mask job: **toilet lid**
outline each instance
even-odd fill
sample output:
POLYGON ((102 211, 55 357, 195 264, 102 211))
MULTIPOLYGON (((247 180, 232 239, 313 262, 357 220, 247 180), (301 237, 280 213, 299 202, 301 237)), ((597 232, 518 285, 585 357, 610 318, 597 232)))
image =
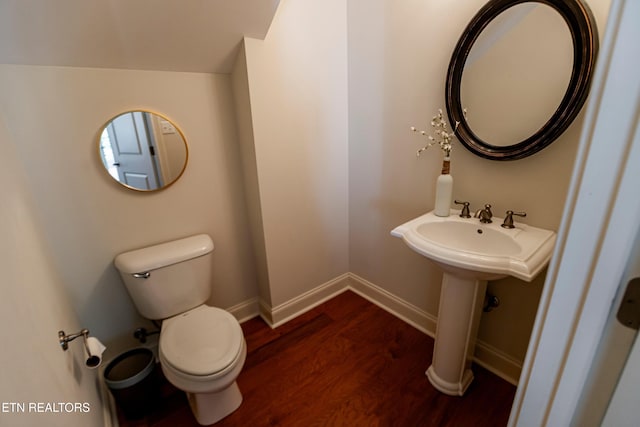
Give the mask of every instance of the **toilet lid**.
POLYGON ((200 307, 165 320, 163 323, 159 346, 165 360, 178 370, 193 375, 210 375, 225 369, 236 359, 242 347, 243 333, 238 321, 228 312, 214 307, 200 306, 200 307))

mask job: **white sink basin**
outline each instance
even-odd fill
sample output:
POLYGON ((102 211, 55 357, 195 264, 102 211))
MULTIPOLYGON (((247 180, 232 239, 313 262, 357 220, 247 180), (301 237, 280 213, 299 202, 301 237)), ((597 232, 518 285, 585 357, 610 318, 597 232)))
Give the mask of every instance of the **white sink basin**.
POLYGON ((439 217, 430 212, 397 227, 390 233, 394 236, 401 237, 410 248, 437 263, 444 270, 460 276, 471 276, 483 280, 493 280, 511 275, 522 280, 531 281, 549 262, 555 242, 556 234, 552 231, 537 228, 521 223, 516 223, 516 228, 508 229, 501 227, 503 219, 494 217, 491 224, 483 224, 476 218, 460 218, 459 212, 452 210, 450 217, 439 217))
POLYGON ((475 218, 460 218, 458 211, 452 210, 450 217, 438 217, 431 212, 414 219, 392 230, 391 235, 402 238, 410 248, 435 262, 444 270, 440 298, 433 356, 431 365, 426 372, 431 384, 438 390, 448 395, 462 396, 474 378, 471 368, 476 338, 488 281, 505 277, 510 275, 529 282, 549 263, 556 237, 554 232, 518 223, 512 230, 501 227, 503 219, 494 217, 492 223, 484 224, 475 218))

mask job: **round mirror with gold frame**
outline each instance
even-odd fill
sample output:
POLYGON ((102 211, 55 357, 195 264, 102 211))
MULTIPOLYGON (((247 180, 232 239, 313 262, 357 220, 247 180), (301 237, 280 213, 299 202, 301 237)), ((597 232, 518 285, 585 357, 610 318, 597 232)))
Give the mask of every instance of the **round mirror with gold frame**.
POLYGON ((185 171, 188 159, 188 149, 185 136, 177 125, 165 116, 154 112, 142 110, 126 111, 109 120, 100 130, 98 136, 98 145, 100 157, 103 165, 108 174, 116 181, 125 187, 136 191, 149 192, 161 190, 175 183, 185 171))

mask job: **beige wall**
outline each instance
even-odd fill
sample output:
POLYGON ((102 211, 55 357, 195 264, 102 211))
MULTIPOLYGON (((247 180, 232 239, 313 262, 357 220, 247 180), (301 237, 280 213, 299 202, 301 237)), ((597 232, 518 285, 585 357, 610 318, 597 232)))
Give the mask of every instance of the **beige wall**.
POLYGON ((0 300, 0 339, 2 343, 0 354, 0 403, 63 402, 90 404, 90 412, 73 414, 43 413, 0 412, 0 425, 17 427, 38 425, 80 427, 102 426, 104 413, 97 386, 97 371, 85 370, 81 343, 73 342, 67 352, 63 352, 57 342, 57 334, 60 329, 72 334, 80 329, 75 307, 71 304, 60 270, 50 262, 49 249, 42 232, 43 228, 35 213, 36 209, 27 189, 23 169, 12 138, 0 116, 0 157, 3 163, 0 169, 0 194, 2 198, 0 205, 0 269, 2 273, 2 296, 0 300))
POLYGON ((131 333, 141 322, 112 263, 114 256, 122 251, 198 233, 210 233, 214 242, 214 278, 211 303, 225 308, 255 297, 257 292, 251 244, 249 239, 229 75, 4 65, 0 69, 0 112, 18 149, 36 205, 36 213, 42 225, 42 239, 64 286, 69 294, 82 324, 106 342, 125 341, 132 346, 131 333), (191 152, 186 172, 176 184, 161 192, 144 194, 124 189, 113 181, 102 168, 97 149, 97 132, 106 120, 123 111, 138 108, 149 109, 167 116, 184 132, 191 152))
MULTIPOLYGON (((460 2, 430 1, 348 0, 349 40, 349 160, 350 270, 392 293, 432 314, 437 314, 441 274, 436 266, 407 248, 401 241, 388 235, 392 228, 433 208, 435 178, 440 173, 441 153, 433 147, 416 160, 415 152, 425 141, 409 131, 410 125, 425 129, 438 108, 444 108, 444 83, 450 55, 464 27, 485 1, 471 0, 460 2)), ((527 211, 526 223, 556 230, 559 226, 582 121, 581 115, 563 136, 548 148, 530 158, 509 162, 489 161, 473 155, 458 143, 454 144, 452 156, 452 174, 454 178, 454 198, 470 201, 475 210, 485 203, 491 203, 495 214, 501 217, 506 209, 527 211)), ((502 302, 500 309, 483 316, 479 338, 512 358, 523 361, 544 278, 540 277, 530 284, 514 279, 506 279, 489 283, 489 291, 499 296, 502 302)), ((609 0, 590 2, 602 36, 609 0)))
MULTIPOLYGON (((201 232, 210 233, 215 243, 212 303, 225 308, 258 296, 273 309, 349 271, 436 316, 441 275, 438 269, 388 233, 394 226, 433 208, 433 185, 440 168, 440 153, 431 150, 417 161, 414 152, 423 142, 408 130, 411 125, 424 126, 437 109, 444 106, 444 80, 450 54, 463 28, 484 0, 468 0, 464 2, 373 0, 284 0, 281 4, 266 40, 245 39, 246 56, 239 56, 232 76, 186 73, 0 65, 0 118, 5 118, 6 133, 16 145, 17 171, 26 175, 25 191, 33 200, 33 230, 41 231, 25 240, 24 256, 33 245, 41 276, 51 277, 53 294, 67 295, 80 323, 105 341, 123 345, 140 320, 111 262, 120 251, 201 232), (135 107, 162 112, 183 130, 190 148, 190 161, 184 176, 168 190, 151 194, 134 193, 115 185, 102 168, 97 152, 97 131, 108 118, 135 107)), ((581 118, 556 143, 532 157, 514 162, 493 162, 474 156, 457 144, 454 148, 452 169, 456 197, 470 201, 475 208, 489 201, 498 215, 506 209, 526 210, 528 224, 554 229, 558 228, 581 123, 581 118)), ((512 358, 523 359, 542 284, 542 276, 530 285, 510 278, 490 283, 490 289, 502 299, 501 308, 483 317, 480 338, 512 358)), ((602 33, 609 0, 591 0, 602 33)), ((35 323, 42 318, 31 314, 24 319, 35 323)), ((16 296, 16 300, 28 300, 32 293, 16 296)))
POLYGON ((265 40, 245 39, 249 95, 261 213, 264 235, 270 296, 261 298, 274 308, 348 271, 348 175, 346 6, 344 1, 285 0, 281 3, 265 40))
POLYGON ((235 62, 231 76, 235 105, 237 129, 242 162, 243 180, 249 223, 253 245, 253 253, 256 261, 257 281, 259 292, 259 297, 263 303, 270 307, 272 303, 271 298, 264 230, 257 167, 256 150, 254 142, 254 137, 251 106, 249 96, 248 76, 245 50, 243 43, 235 62))

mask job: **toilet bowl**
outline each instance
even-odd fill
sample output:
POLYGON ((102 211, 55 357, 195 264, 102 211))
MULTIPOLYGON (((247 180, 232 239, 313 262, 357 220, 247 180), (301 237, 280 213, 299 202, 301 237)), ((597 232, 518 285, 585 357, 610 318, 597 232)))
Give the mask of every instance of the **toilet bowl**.
POLYGON ((232 314, 224 310, 204 304, 210 293, 211 262, 209 258, 213 248, 213 243, 208 235, 199 235, 119 254, 115 259, 115 263, 139 312, 149 319, 162 320, 159 342, 159 359, 163 373, 169 382, 186 393, 194 416, 200 425, 210 425, 229 415, 241 405, 242 397, 236 381, 246 359, 246 344, 240 324, 232 314))
POLYGON ((164 375, 174 386, 186 392, 193 413, 199 423, 203 425, 213 424, 237 409, 243 400, 236 381, 246 359, 246 344, 239 324, 231 314, 221 309, 202 305, 180 315, 164 320, 159 341, 159 358, 164 375))

